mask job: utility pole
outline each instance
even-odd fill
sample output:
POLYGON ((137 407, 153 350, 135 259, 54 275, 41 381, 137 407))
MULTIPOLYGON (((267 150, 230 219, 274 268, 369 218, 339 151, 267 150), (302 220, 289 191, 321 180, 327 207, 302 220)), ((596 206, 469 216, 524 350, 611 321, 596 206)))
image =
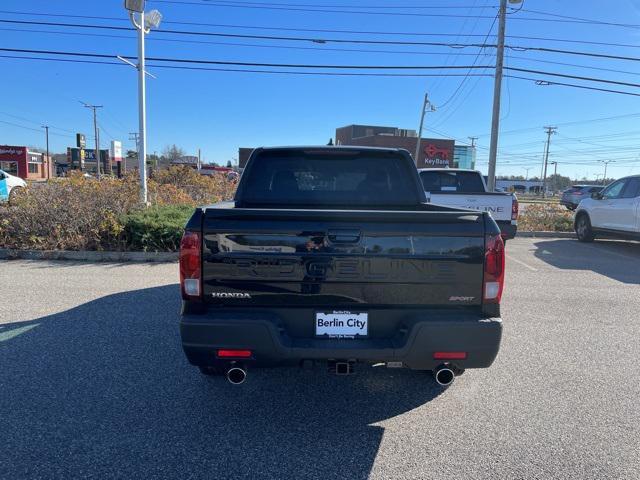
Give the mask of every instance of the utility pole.
POLYGON ((431 111, 431 112, 435 111, 435 107, 429 102, 428 97, 428 93, 425 93, 424 100, 421 113, 418 132, 417 133, 416 148, 414 160, 418 167, 418 163, 421 141, 421 137, 423 128, 424 118, 427 111, 431 111))
POLYGON ((129 140, 135 142, 136 150, 136 151, 138 150, 138 146, 139 136, 138 132, 130 132, 129 135, 129 140))
POLYGON ((554 191, 556 186, 557 188, 558 183, 557 174, 557 166, 558 162, 557 161, 548 162, 553 165, 554 165, 554 191))
POLYGON ((499 13, 498 11, 499 20, 498 37, 496 57, 496 64, 494 82, 494 89, 491 134, 489 155, 488 176, 488 188, 491 193, 495 190, 495 178, 497 155, 499 127, 500 113, 501 87, 503 72, 504 51, 506 20, 506 6, 507 0, 500 0, 499 13))
POLYGON ((603 181, 603 185, 605 184, 606 180, 607 171, 607 167, 609 163, 615 163, 615 160, 599 160, 599 162, 604 164, 605 168, 604 170, 603 181))
POLYGON ((97 124, 97 109, 104 107, 101 105, 91 105, 84 102, 81 102, 85 107, 93 110, 94 133, 95 135, 95 155, 96 163, 97 179, 100 180, 101 178, 100 156, 99 139, 99 132, 97 124))
POLYGON ((479 137, 471 137, 471 136, 467 138, 470 140, 471 140, 471 147, 474 148, 476 147, 475 142, 478 138, 479 137))
POLYGON ((528 174, 529 170, 530 170, 534 167, 522 167, 526 172, 525 182, 528 181, 528 174))
POLYGON ((51 167, 50 163, 49 150, 49 127, 48 125, 44 125, 40 128, 44 128, 46 133, 46 159, 47 179, 51 178, 50 177, 51 167))
POLYGON ((552 134, 554 134, 558 127, 548 126, 544 126, 547 133, 547 140, 545 150, 543 176, 542 195, 544 199, 546 195, 546 185, 547 167, 549 154, 550 140, 552 134))

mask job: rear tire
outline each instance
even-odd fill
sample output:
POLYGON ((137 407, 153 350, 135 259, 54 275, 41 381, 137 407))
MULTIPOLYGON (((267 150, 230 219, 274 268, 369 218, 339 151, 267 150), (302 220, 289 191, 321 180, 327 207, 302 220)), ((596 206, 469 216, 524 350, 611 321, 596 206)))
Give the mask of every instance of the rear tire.
POLYGON ((580 213, 576 219, 575 224, 575 230, 577 235, 578 241, 587 243, 593 242, 595 238, 590 221, 589 216, 585 213, 580 213))

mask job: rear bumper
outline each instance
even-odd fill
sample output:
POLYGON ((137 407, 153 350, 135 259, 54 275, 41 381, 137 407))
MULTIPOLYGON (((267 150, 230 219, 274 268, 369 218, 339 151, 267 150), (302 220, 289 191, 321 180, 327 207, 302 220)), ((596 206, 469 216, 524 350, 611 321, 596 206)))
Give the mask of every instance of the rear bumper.
POLYGON ((252 358, 242 361, 248 365, 269 366, 298 364, 304 360, 340 360, 349 359, 368 362, 400 362, 412 369, 431 370, 444 362, 433 358, 433 352, 440 351, 468 352, 465 359, 451 361, 459 368, 485 368, 492 364, 499 350, 502 331, 502 322, 500 318, 482 318, 474 314, 454 312, 428 314, 418 318, 413 317, 393 338, 347 339, 297 338, 289 336, 273 312, 253 310, 249 311, 218 310, 214 312, 201 315, 182 315, 180 326, 183 348, 189 362, 198 366, 219 365, 225 362, 216 357, 217 349, 248 349, 252 351, 252 358))
POLYGON ((501 232, 501 236, 505 239, 512 239, 516 237, 517 231, 517 223, 513 224, 510 220, 508 221, 496 221, 497 224, 501 232))

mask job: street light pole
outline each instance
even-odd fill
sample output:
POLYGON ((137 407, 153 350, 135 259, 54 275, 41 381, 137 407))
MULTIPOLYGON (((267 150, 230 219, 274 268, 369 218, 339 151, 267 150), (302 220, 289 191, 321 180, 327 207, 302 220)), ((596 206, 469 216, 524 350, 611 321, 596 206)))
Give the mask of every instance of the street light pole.
POLYGON ((147 186, 146 157, 146 90, 145 67, 145 35, 144 10, 139 15, 140 26, 138 28, 138 74, 139 128, 138 151, 138 157, 140 181, 140 202, 146 206, 148 193, 147 186))
MULTIPOLYGON (((157 28, 160 24, 162 16, 157 10, 153 10, 145 15, 144 8, 145 4, 144 0, 125 0, 125 7, 129 12, 131 22, 138 31, 138 65, 133 65, 138 71, 138 99, 139 121, 138 144, 138 156, 140 183, 140 202, 145 205, 148 203, 146 160, 146 83, 145 75, 149 75, 145 70, 145 35, 153 28, 157 28), (137 12, 138 20, 134 17, 137 12)), ((131 65, 131 62, 121 57, 117 57, 123 61, 131 65)))

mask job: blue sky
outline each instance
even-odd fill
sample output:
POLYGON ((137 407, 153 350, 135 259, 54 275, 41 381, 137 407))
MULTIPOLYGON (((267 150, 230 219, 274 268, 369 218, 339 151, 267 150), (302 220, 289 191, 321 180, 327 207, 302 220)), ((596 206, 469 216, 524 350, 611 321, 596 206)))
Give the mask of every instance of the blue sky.
MULTIPOLYGON (((467 141, 469 136, 478 136, 478 167, 486 172, 490 128, 493 78, 470 77, 447 104, 463 79, 459 77, 334 77, 181 70, 149 67, 158 78, 148 80, 148 150, 160 152, 165 145, 175 143, 194 155, 199 147, 206 161, 225 162, 236 157, 238 146, 326 143, 337 127, 353 123, 380 124, 416 129, 423 92, 428 91, 437 112, 427 114, 424 136, 454 138, 467 141)), ((197 0, 168 2, 147 0, 147 10, 157 8, 165 15, 160 30, 148 36, 147 56, 250 62, 355 65, 471 65, 480 49, 472 47, 461 49, 433 46, 324 43, 167 34, 160 31, 168 29, 237 34, 349 39, 480 43, 492 25, 498 0, 381 1, 325 0, 263 0, 230 2, 197 0), (368 31, 362 34, 278 30, 283 28, 368 31), (449 8, 378 8, 393 5, 397 7, 444 6, 449 8), (356 5, 363 14, 340 13, 356 5), (190 25, 170 22, 190 22, 230 26, 190 25), (420 36, 409 33, 448 34, 420 36)), ((538 86, 533 82, 509 78, 503 82, 501 135, 497 174, 539 175, 545 136, 543 125, 558 125, 558 133, 552 138, 551 159, 557 161, 558 172, 573 177, 600 175, 605 167, 597 160, 613 159, 607 173, 617 176, 640 172, 640 97, 555 86, 538 86)), ((73 132, 92 133, 91 113, 78 100, 105 106, 99 113, 103 149, 113 137, 132 149, 127 133, 137 130, 137 75, 132 67, 1 58, 0 143, 44 147, 40 124, 51 124, 50 150, 60 153, 73 144, 73 132)), ((529 39, 507 38, 508 45, 542 47, 640 57, 640 1, 604 2, 600 0, 566 1, 526 0, 522 11, 509 15, 506 35, 635 45, 628 47, 529 39), (525 10, 635 25, 627 27, 556 21, 563 19, 525 10), (540 18, 552 21, 533 21, 526 18, 540 18)), ((136 55, 135 32, 2 23, 0 27, 1 47, 12 48, 136 55)), ((3 0, 0 19, 130 26, 121 0, 50 1, 40 0, 3 0), (69 15, 109 17, 97 19, 73 18, 69 15)), ((640 62, 553 53, 507 49, 507 66, 640 83, 640 62), (580 67, 542 62, 570 63, 580 67)), ((555 78, 559 81, 640 93, 639 88, 555 78)), ((495 63, 493 48, 485 50, 476 61, 477 66, 495 63)), ((540 75, 511 72, 515 75, 551 79, 540 75)))

